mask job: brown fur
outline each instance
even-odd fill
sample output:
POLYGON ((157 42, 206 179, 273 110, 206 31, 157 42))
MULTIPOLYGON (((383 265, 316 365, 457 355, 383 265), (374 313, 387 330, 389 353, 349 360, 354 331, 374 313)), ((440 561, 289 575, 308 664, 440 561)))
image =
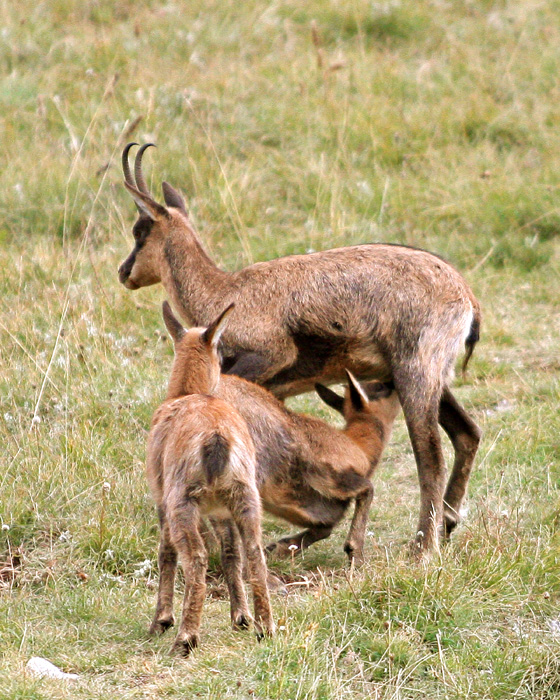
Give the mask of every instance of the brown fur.
POLYGON ((405 415, 417 463, 421 494, 421 508, 416 542, 423 551, 437 544, 441 527, 448 534, 456 524, 480 437, 479 428, 457 403, 449 388, 455 361, 464 344, 469 358, 480 333, 480 305, 460 273, 440 258, 422 250, 384 244, 360 245, 262 262, 231 273, 219 269, 208 256, 188 216, 181 196, 164 182, 165 206, 158 204, 144 187, 137 188, 125 172, 126 185, 142 214, 135 225, 136 246, 119 270, 120 280, 129 290, 161 282, 183 318, 190 324, 209 324, 214 309, 235 301, 236 310, 222 339, 223 369, 263 385, 280 398, 308 391, 317 382, 328 384, 341 380, 347 367, 360 379, 393 380, 405 415), (438 428, 438 420, 449 435, 455 449, 455 464, 446 488, 446 474, 438 428))
POLYGON ((255 449, 245 421, 232 406, 210 394, 218 385, 220 368, 216 347, 224 315, 209 329, 194 329, 185 333, 165 306, 164 317, 175 342, 176 352, 166 401, 155 411, 148 439, 147 454, 147 474, 151 490, 158 507, 161 529, 159 560, 160 577, 157 608, 151 628, 151 633, 161 633, 173 624, 173 594, 176 563, 179 556, 184 573, 185 593, 182 620, 173 649, 186 656, 199 642, 199 631, 206 584, 207 555, 200 529, 202 516, 210 517, 221 542, 224 570, 230 594, 232 624, 236 628, 248 626, 250 618, 241 575, 241 544, 248 561, 255 608, 255 626, 259 635, 272 634, 274 630, 266 581, 266 567, 261 540, 261 510, 255 472, 255 449))
MULTIPOLYGON (((344 430, 337 430, 321 420, 290 411, 267 390, 236 376, 222 375, 216 389, 216 396, 235 409, 245 420, 256 450, 256 484, 265 510, 291 523, 308 529, 294 537, 285 539, 268 549, 278 549, 284 552, 293 543, 299 551, 317 540, 327 537, 343 516, 351 502, 355 500, 355 512, 345 548, 350 558, 359 563, 363 558, 363 546, 368 513, 373 494, 371 478, 390 435, 392 425, 399 409, 396 392, 377 382, 365 385, 365 392, 371 396, 371 402, 350 374, 345 399, 339 398, 336 408, 345 416, 346 426, 344 430)), ((323 397, 328 400, 335 393, 323 387, 323 397)), ((168 308, 166 319, 167 326, 172 315, 168 308)), ((191 329, 180 342, 186 344, 191 329)))

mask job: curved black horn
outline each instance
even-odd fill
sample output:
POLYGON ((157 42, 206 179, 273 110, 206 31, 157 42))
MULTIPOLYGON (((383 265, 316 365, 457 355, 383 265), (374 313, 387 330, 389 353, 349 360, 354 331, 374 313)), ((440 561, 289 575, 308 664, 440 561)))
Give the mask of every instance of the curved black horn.
POLYGON ((151 143, 148 143, 141 146, 136 155, 134 167, 134 171, 136 182, 137 189, 144 194, 151 196, 144 178, 142 172, 142 163, 141 163, 143 155, 146 149, 152 146, 155 147, 155 144, 151 143))
POLYGON ((126 183, 130 185, 135 186, 135 184, 132 178, 130 167, 128 160, 128 155, 131 148, 138 145, 135 141, 127 144, 123 151, 122 156, 122 163, 123 171, 126 183))

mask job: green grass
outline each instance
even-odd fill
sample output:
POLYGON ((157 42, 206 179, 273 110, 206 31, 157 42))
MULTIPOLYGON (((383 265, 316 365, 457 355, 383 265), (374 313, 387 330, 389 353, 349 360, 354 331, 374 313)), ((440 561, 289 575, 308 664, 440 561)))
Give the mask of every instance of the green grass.
MULTIPOLYGON (((552 0, 457 2, 366 2, 362 0, 177 3, 51 0, 39 2, 0 3, 0 135, 4 157, 0 175, 0 425, 3 453, 0 480, 0 668, 0 697, 10 700, 63 698, 253 698, 268 699, 421 698, 548 699, 560 697, 560 447, 560 371, 559 136, 560 5, 552 0), (471 482, 468 514, 449 546, 427 566, 410 566, 405 545, 414 530, 419 500, 413 455, 401 419, 378 475, 364 570, 348 572, 342 547, 346 525, 300 560, 270 564, 292 583, 288 597, 274 596, 274 612, 281 628, 276 639, 258 645, 251 634, 231 633, 222 583, 214 577, 204 612, 201 649, 186 662, 168 656, 171 639, 148 640, 146 632, 155 600, 157 521, 144 476, 145 438, 151 415, 163 395, 172 352, 160 322, 161 287, 129 293, 117 283, 116 268, 130 250, 134 205, 123 188, 118 156, 126 140, 156 140, 159 149, 147 153, 145 170, 155 193, 164 178, 183 190, 206 245, 218 262, 229 269, 281 255, 376 240, 417 245, 444 255, 464 272, 484 306, 483 334, 465 380, 457 379, 457 394, 484 429, 484 438, 471 482), (77 685, 36 679, 24 671, 28 659, 37 654, 81 676, 77 685)), ((292 399, 289 405, 333 419, 314 397, 292 399)), ((267 541, 290 529, 266 521, 267 541)))

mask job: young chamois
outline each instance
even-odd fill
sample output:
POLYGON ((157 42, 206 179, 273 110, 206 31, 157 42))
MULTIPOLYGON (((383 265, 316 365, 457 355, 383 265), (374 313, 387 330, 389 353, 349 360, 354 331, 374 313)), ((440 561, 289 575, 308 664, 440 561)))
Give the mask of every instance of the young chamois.
POLYGON ((261 541, 261 509, 255 478, 255 449, 245 421, 232 406, 214 396, 220 378, 220 365, 216 347, 231 307, 206 329, 196 328, 186 332, 164 306, 164 319, 175 344, 175 356, 165 402, 155 411, 148 439, 147 454, 147 474, 151 490, 158 507, 161 531, 158 561, 160 578, 156 611, 150 633, 161 633, 174 624, 173 607, 174 581, 178 556, 184 573, 185 587, 182 621, 172 649, 186 656, 199 644, 199 631, 206 586, 207 554, 199 528, 201 516, 209 516, 221 542, 222 562, 230 596, 231 616, 234 628, 247 627, 250 619, 242 578, 241 540, 249 567, 255 613, 257 635, 272 634, 274 630, 267 585, 267 571, 261 541))
POLYGON ((129 149, 135 144, 127 144, 122 157, 125 185, 136 203, 140 215, 133 228, 135 247, 119 269, 119 281, 131 290, 161 282, 178 311, 190 325, 207 326, 214 309, 235 302, 237 308, 221 340, 223 371, 254 381, 271 390, 279 399, 311 390, 315 383, 331 384, 343 379, 346 367, 358 378, 393 382, 405 415, 418 470, 421 501, 416 543, 421 552, 436 547, 441 529, 447 537, 456 525, 480 439, 480 429, 453 396, 449 387, 458 353, 466 346, 465 368, 479 337, 481 315, 479 303, 458 271, 436 255, 401 245, 367 244, 261 262, 232 273, 219 269, 206 253, 188 215, 182 196, 166 182, 162 184, 165 206, 155 201, 146 185, 140 162, 148 143, 139 148, 135 161, 133 180, 128 160, 129 149), (452 442, 456 458, 447 484, 438 421, 452 442))
POLYGON ((372 478, 391 433, 393 424, 400 407, 396 393, 390 385, 375 381, 359 384, 347 370, 347 388, 343 397, 323 385, 317 385, 316 390, 326 403, 341 413, 345 420, 345 429, 338 430, 320 420, 290 412, 287 424, 295 443, 291 462, 285 467, 268 471, 265 480, 260 475, 259 463, 257 467, 259 488, 264 509, 294 524, 308 528, 294 536, 284 538, 266 548, 285 556, 294 545, 298 553, 312 544, 329 536, 335 526, 342 518, 351 501, 355 501, 354 515, 344 547, 350 561, 360 565, 363 561, 363 550, 369 511, 373 496, 372 478))
MULTIPOLYGON (((222 375, 214 395, 236 409, 246 422, 256 450, 256 483, 264 510, 307 530, 294 537, 283 539, 271 548, 285 549, 294 543, 300 551, 313 543, 329 536, 334 526, 340 521, 351 502, 355 500, 355 510, 350 530, 344 548, 351 560, 360 563, 363 558, 363 547, 368 515, 373 493, 371 478, 390 435, 393 423, 400 406, 396 394, 391 387, 378 382, 371 382, 361 387, 349 372, 345 399, 325 387, 317 387, 324 400, 343 414, 347 425, 341 431, 321 420, 290 411, 266 389, 233 375, 222 375)), ((186 332, 165 303, 165 323, 175 339, 186 332)))

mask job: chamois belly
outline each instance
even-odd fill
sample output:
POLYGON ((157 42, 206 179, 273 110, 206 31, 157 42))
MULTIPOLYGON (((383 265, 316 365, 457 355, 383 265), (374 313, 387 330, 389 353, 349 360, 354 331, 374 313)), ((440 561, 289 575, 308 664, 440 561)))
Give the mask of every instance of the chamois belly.
POLYGON ((330 338, 322 338, 318 336, 306 336, 296 341, 297 355, 295 362, 266 381, 264 386, 281 399, 314 390, 315 382, 327 385, 345 381, 345 369, 349 370, 360 380, 370 380, 389 381, 392 377, 390 367, 375 345, 330 338))
POLYGON ((310 527, 334 525, 342 518, 348 507, 350 500, 344 501, 333 499, 326 499, 322 497, 318 497, 307 503, 303 500, 286 498, 277 496, 273 499, 261 498, 263 508, 266 512, 292 524, 302 527, 310 527))

